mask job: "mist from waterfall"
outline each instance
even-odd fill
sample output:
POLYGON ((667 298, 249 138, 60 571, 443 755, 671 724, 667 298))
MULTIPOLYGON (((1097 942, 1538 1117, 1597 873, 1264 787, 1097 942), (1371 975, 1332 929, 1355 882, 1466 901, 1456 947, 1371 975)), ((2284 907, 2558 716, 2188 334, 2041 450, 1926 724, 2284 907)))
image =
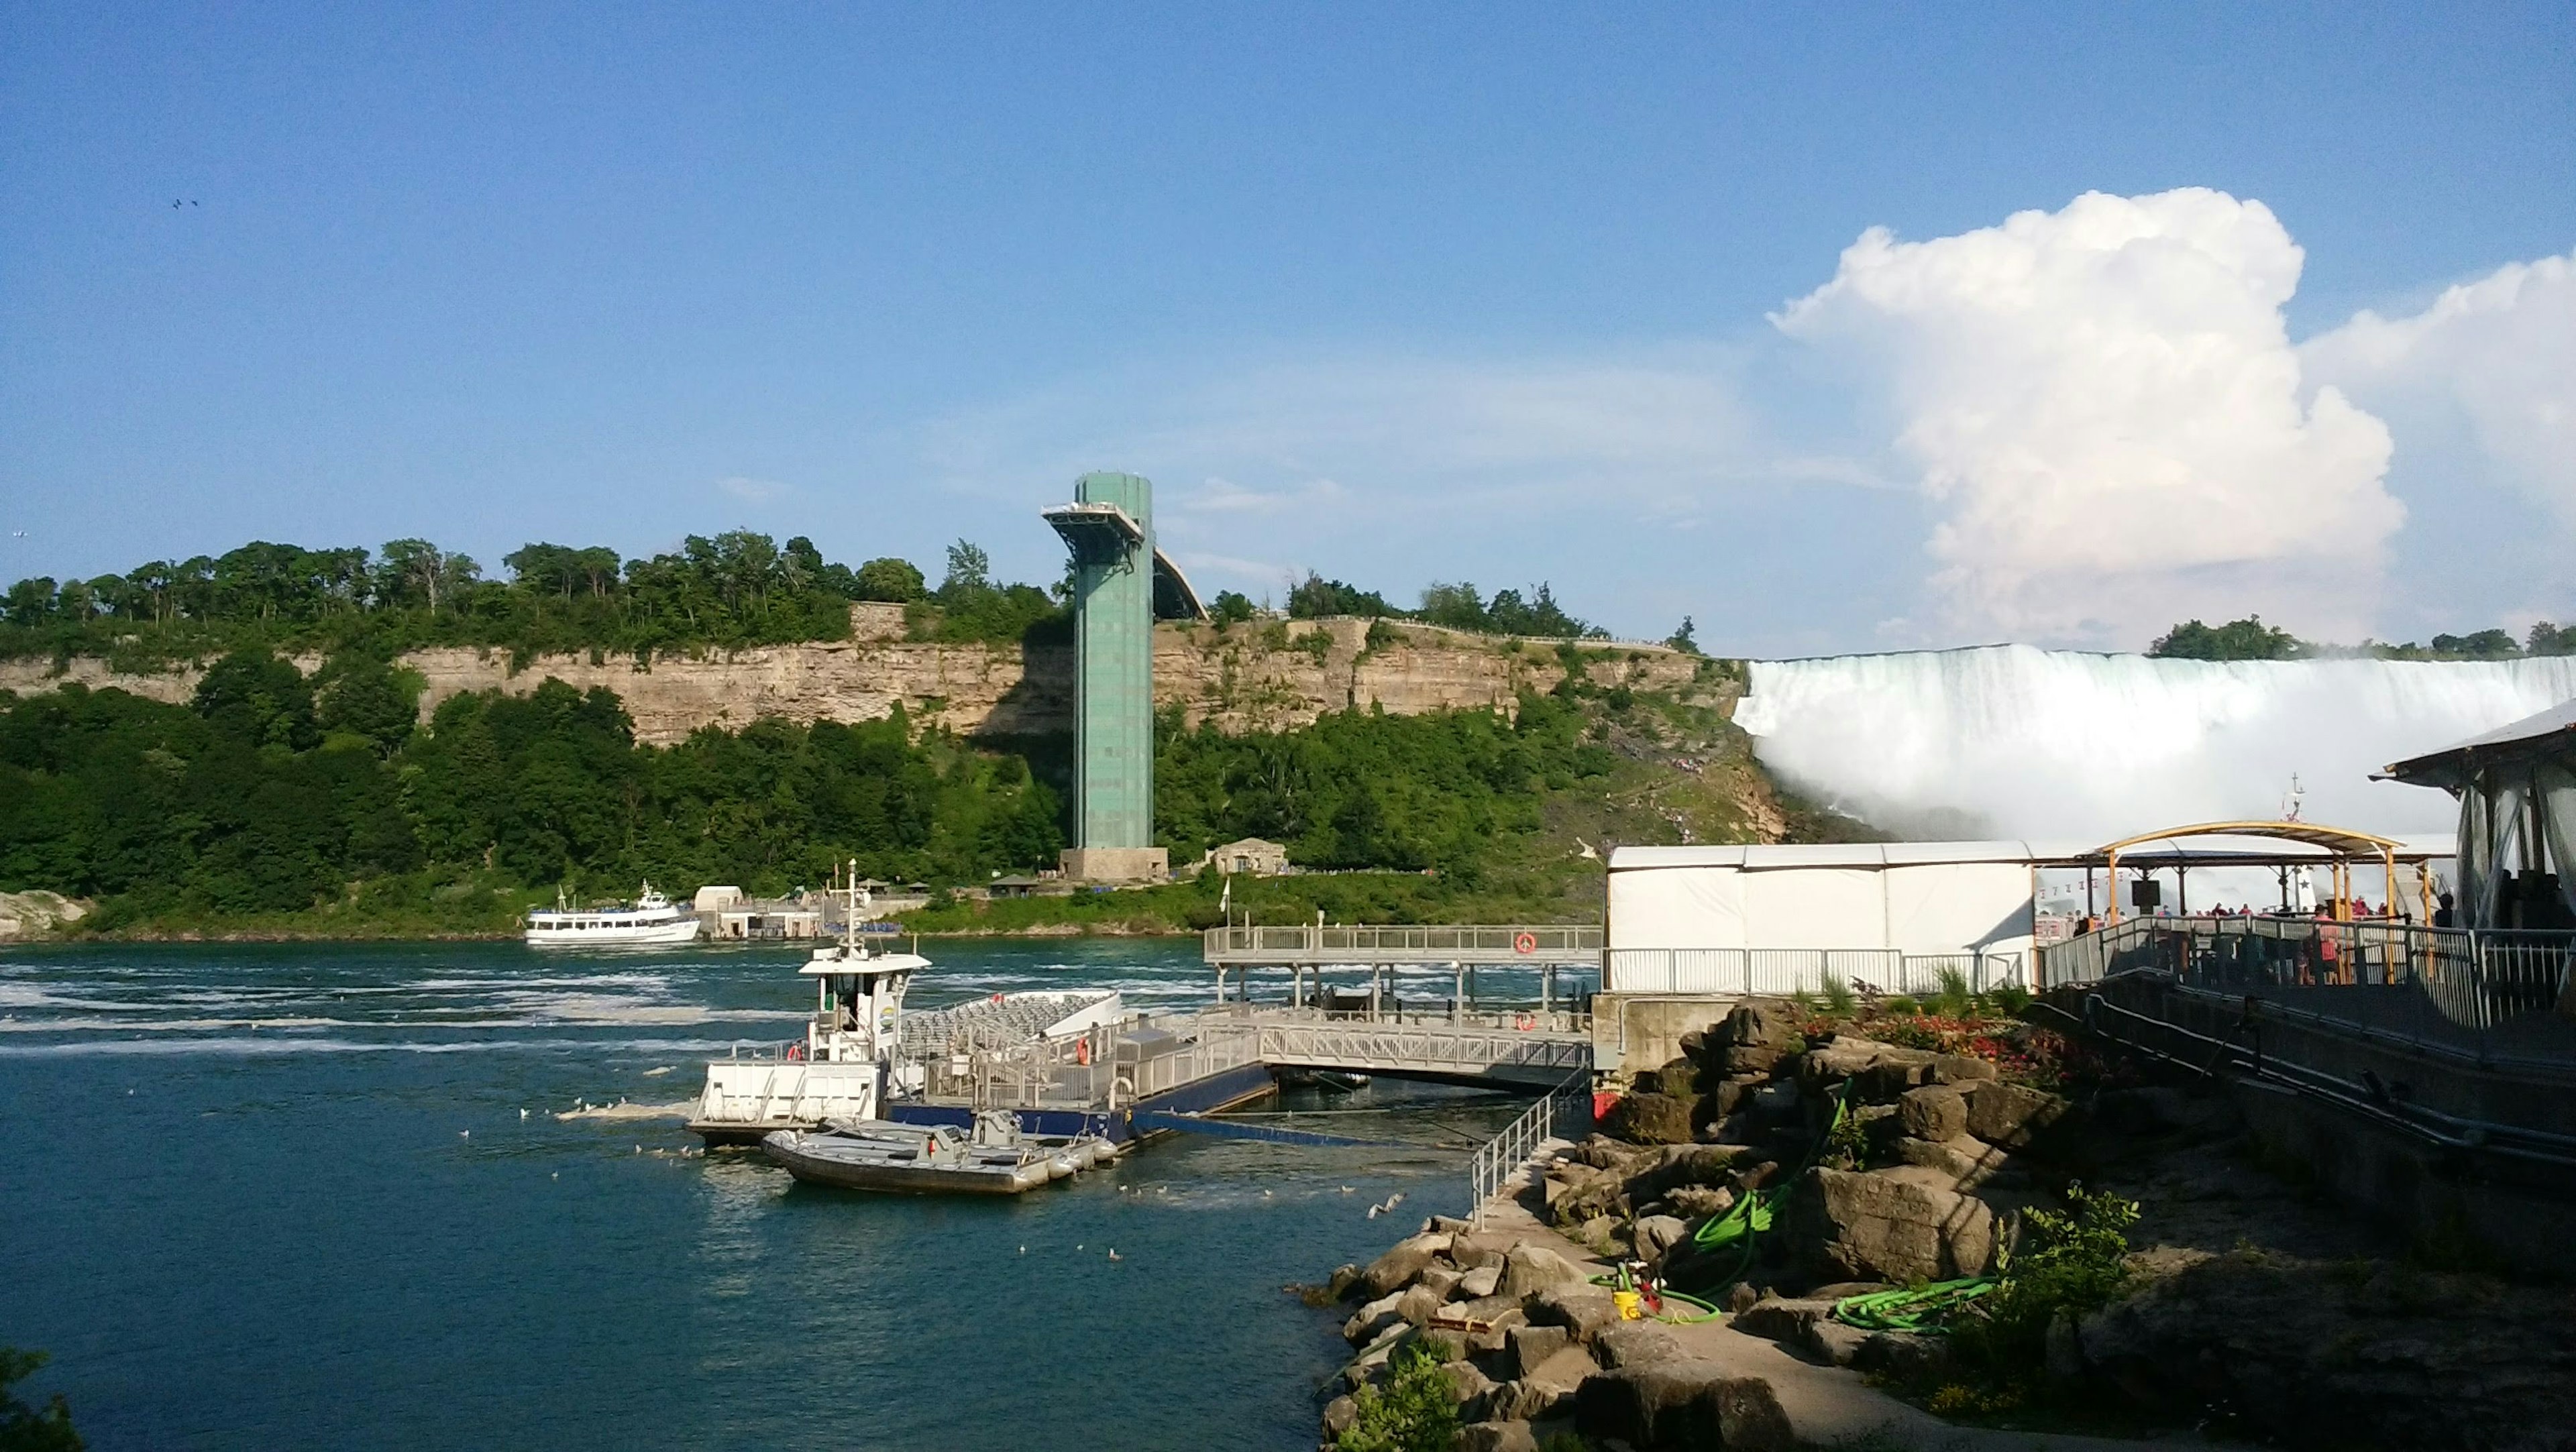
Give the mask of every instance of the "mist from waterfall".
POLYGON ((1735 714, 1765 765, 1805 795, 1900 835, 1917 838, 1991 835, 2092 841, 2206 820, 2278 818, 2295 773, 2308 820, 2391 833, 2449 831, 2456 823, 2452 799, 2439 791, 2367 779, 2390 761, 2438 748, 2576 697, 2576 657, 2474 662, 2352 660, 2209 662, 2003 647, 1751 663, 1749 693, 1735 714))

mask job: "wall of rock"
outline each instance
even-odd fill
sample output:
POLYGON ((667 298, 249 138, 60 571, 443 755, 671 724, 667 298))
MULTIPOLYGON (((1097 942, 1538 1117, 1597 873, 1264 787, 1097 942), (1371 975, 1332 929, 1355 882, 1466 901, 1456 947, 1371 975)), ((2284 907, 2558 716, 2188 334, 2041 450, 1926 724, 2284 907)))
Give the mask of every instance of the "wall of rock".
MULTIPOLYGON (((899 703, 915 721, 972 736, 1026 736, 1068 731, 1075 670, 1071 649, 906 641, 901 606, 855 604, 852 639, 654 659, 642 666, 622 656, 542 656, 513 671, 509 652, 445 646, 408 653, 403 660, 424 678, 423 718, 452 694, 491 689, 526 692, 552 677, 583 689, 604 685, 621 696, 643 742, 667 745, 708 724, 736 729, 764 716, 849 722, 883 718, 899 703)), ((1368 620, 1244 623, 1223 631, 1204 624, 1161 624, 1155 634, 1156 702, 1229 731, 1293 727, 1348 706, 1408 714, 1460 707, 1511 707, 1521 689, 1551 690, 1566 674, 1555 643, 1499 639, 1419 626, 1387 627, 1372 648, 1368 620)), ((114 672, 105 661, 82 658, 59 669, 49 660, 0 661, 0 688, 33 695, 72 682, 174 702, 188 700, 202 671, 189 666, 158 673, 114 672)), ((1700 659, 1659 646, 1586 647, 1585 671, 1600 685, 1665 690, 1689 686, 1702 674, 1700 659)))

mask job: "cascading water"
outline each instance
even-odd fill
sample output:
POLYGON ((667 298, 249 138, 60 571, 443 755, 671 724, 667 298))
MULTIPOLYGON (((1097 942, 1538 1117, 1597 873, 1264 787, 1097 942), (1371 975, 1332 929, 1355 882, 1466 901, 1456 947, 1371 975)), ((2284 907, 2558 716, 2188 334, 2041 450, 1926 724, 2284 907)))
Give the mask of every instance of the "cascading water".
POLYGON ((2202 820, 2278 818, 2294 773, 2304 788, 2307 819, 2392 833, 2449 831, 2457 818, 2452 799, 2437 791, 2367 779, 2388 762, 2441 747, 2576 697, 2576 657, 2480 662, 2379 661, 2206 662, 2003 647, 1752 663, 1748 694, 1735 715, 1768 768, 1813 798, 1907 837, 2004 836, 2094 841, 2202 820))

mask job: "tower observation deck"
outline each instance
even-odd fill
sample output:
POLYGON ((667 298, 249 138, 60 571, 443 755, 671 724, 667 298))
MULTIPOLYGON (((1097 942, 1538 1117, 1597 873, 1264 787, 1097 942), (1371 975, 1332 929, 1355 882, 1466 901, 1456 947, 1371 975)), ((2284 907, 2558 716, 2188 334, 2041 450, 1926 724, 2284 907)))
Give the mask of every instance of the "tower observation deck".
POLYGON ((1204 618, 1205 611, 1186 579, 1154 546, 1150 482, 1136 474, 1086 473, 1076 483, 1075 502, 1042 511, 1073 556, 1076 619, 1075 768, 1074 844, 1062 857, 1067 876, 1096 880, 1145 880, 1168 876, 1167 852, 1152 845, 1152 628, 1155 617, 1204 618))

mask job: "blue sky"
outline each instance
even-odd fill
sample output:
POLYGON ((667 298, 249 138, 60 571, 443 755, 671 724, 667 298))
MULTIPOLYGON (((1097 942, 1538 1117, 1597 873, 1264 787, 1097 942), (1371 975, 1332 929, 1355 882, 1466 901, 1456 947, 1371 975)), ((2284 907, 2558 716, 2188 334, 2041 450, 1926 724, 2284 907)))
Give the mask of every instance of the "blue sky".
POLYGON ((2168 619, 2249 608, 2315 634, 2396 638, 2576 612, 2576 478, 2557 447, 2576 426, 2576 281, 2576 11, 2562 5, 2420 8, 1992 5, 1912 8, 1508 7, 659 8, 13 7, 0 71, 0 574, 85 575, 265 537, 332 545, 423 533, 487 561, 531 538, 646 552, 732 525, 811 535, 833 557, 913 556, 971 536, 1010 574, 1052 578, 1056 547, 1034 515, 1090 466, 1152 475, 1166 541, 1207 588, 1266 593, 1308 567, 1407 597, 1429 579, 1553 583, 1570 606, 1626 635, 1661 635, 1688 611, 1710 647, 1772 656, 2009 638, 2135 647, 2168 619), (1872 227, 1893 235, 1883 266, 1845 256, 1872 227))

